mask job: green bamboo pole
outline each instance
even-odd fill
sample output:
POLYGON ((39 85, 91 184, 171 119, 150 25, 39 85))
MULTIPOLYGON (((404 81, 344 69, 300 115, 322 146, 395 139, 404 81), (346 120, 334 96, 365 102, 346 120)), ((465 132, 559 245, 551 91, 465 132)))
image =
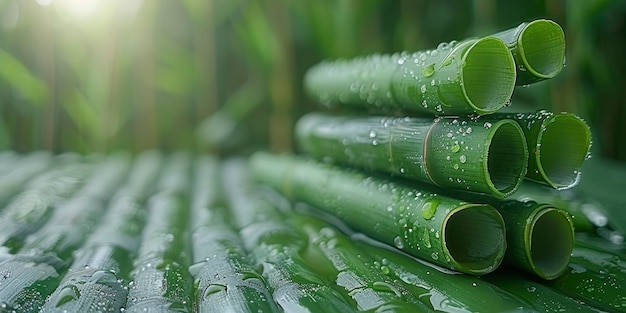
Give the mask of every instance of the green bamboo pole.
POLYGON ((36 232, 27 237, 23 246, 18 254, 3 256, 0 262, 0 272, 10 274, 0 276, 0 298, 6 310, 14 310, 22 312, 38 312, 48 295, 56 288, 65 272, 73 259, 72 253, 80 246, 91 229, 96 226, 98 218, 104 213, 105 202, 113 193, 115 188, 123 178, 128 167, 128 158, 116 156, 109 159, 97 166, 92 177, 76 195, 60 204, 53 213, 48 222, 36 232))
POLYGON ((518 272, 502 270, 504 271, 499 271, 497 275, 490 275, 483 277, 486 281, 502 289, 529 304, 538 312, 578 312, 583 313, 600 312, 604 311, 584 301, 569 296, 545 285, 543 283, 532 280, 518 272))
POLYGON ((459 42, 442 43, 435 49, 423 51, 390 55, 374 55, 346 60, 326 61, 312 67, 304 76, 304 87, 311 96, 326 106, 344 106, 395 109, 402 109, 439 115, 491 114, 509 103, 515 84, 516 72, 513 56, 502 40, 495 37, 486 37, 479 39, 472 39, 459 42))
POLYGON ((585 248, 589 248, 597 250, 603 252, 616 255, 623 259, 626 259, 626 243, 622 242, 616 243, 612 241, 594 234, 586 233, 576 233, 575 242, 576 246, 585 248))
POLYGON ((169 157, 164 168, 157 187, 159 191, 149 199, 147 207, 147 219, 141 238, 141 242, 137 257, 134 262, 134 269, 131 275, 132 281, 128 293, 128 300, 126 306, 126 312, 179 312, 188 312, 192 310, 193 304, 192 281, 187 269, 190 264, 190 254, 189 239, 187 231, 187 223, 189 219, 189 203, 188 196, 191 156, 183 152, 178 152, 169 157))
POLYGON ((574 230, 569 215, 564 211, 547 204, 540 204, 533 201, 526 202, 512 201, 505 201, 494 205, 502 215, 506 224, 507 238, 507 250, 505 256, 506 262, 544 279, 555 279, 566 271, 574 244, 574 230))
POLYGON ((227 210, 220 201, 219 172, 218 162, 214 157, 202 156, 197 159, 195 163, 192 209, 193 236, 192 234, 193 262, 188 271, 196 278, 196 305, 198 312, 280 312, 272 298, 266 282, 252 265, 252 261, 246 253, 239 235, 231 225, 227 210))
POLYGON ((59 166, 35 178, 17 195, 13 198, 0 214, 0 243, 14 252, 18 250, 27 236, 35 232, 48 220, 58 204, 69 197, 82 187, 93 169, 91 165, 74 163, 59 166))
POLYGON ((326 274, 333 280, 345 297, 353 299, 359 311, 378 312, 429 312, 434 310, 419 300, 418 296, 409 292, 402 284, 378 271, 374 264, 372 259, 364 255, 347 236, 343 235, 331 226, 324 222, 307 215, 291 212, 286 214, 292 225, 306 233, 309 243, 306 254, 319 253, 325 257, 325 261, 331 263, 334 271, 326 274), (318 250, 312 253, 311 250, 318 250))
POLYGON ((383 242, 393 245, 406 252, 444 267, 462 272, 479 275, 488 273, 496 269, 501 262, 506 248, 504 222, 501 216, 492 206, 484 204, 474 204, 424 191, 386 179, 368 176, 360 172, 287 156, 275 156, 265 153, 255 153, 250 160, 252 173, 260 181, 279 190, 287 197, 305 202, 333 214, 355 229, 383 242))
POLYGON ((525 175, 528 152, 522 130, 514 121, 503 120, 487 124, 469 119, 445 118, 409 118, 331 116, 327 114, 311 113, 301 118, 296 125, 297 140, 304 151, 319 158, 329 158, 337 162, 354 165, 368 169, 390 172, 399 176, 418 180, 441 187, 488 194, 498 198, 503 198, 515 192, 525 175))
POLYGON ((500 270, 495 273, 478 278, 465 275, 454 275, 430 264, 398 253, 389 247, 377 245, 369 238, 353 237, 357 241, 356 245, 376 260, 381 272, 403 282, 411 292, 430 305, 437 311, 450 312, 560 312, 554 309, 566 308, 576 312, 590 312, 588 308, 581 308, 582 304, 564 296, 538 283, 532 283, 526 280, 520 275, 519 285, 517 279, 509 279, 508 272, 500 270), (530 289, 531 295, 523 294, 531 287, 537 288, 537 293, 530 289))
POLYGON ((12 162, 2 161, 7 168, 7 172, 0 176, 0 210, 4 207, 11 198, 23 190, 24 187, 32 178, 48 169, 52 162, 52 158, 49 152, 38 151, 19 157, 16 156, 16 160, 12 160, 12 162))
POLYGON ((300 253, 306 249, 307 241, 304 235, 295 228, 285 222, 284 216, 270 203, 261 196, 260 192, 250 179, 245 162, 238 160, 229 160, 223 168, 223 182, 229 204, 235 224, 239 227, 239 233, 245 248, 251 255, 256 266, 261 266, 263 276, 272 290, 273 299, 283 311, 298 312, 357 312, 355 304, 351 303, 335 290, 331 288, 331 284, 318 273, 320 266, 330 266, 320 262, 306 261, 300 253))
POLYGON ((548 203, 558 208, 567 212, 571 219, 574 228, 576 232, 595 232, 596 229, 607 225, 608 218, 605 213, 600 211, 596 205, 582 201, 575 196, 575 189, 561 191, 542 185, 530 183, 523 183, 515 194, 511 195, 507 200, 517 200, 522 202, 533 201, 540 203, 548 203))
POLYGON ((564 294, 583 301, 588 304, 609 312, 626 312, 626 295, 623 290, 626 290, 626 261, 616 254, 604 252, 591 248, 579 247, 575 247, 566 273, 554 280, 547 282, 547 285, 564 294))
POLYGON ((499 114, 493 116, 485 117, 486 121, 494 122, 500 119, 512 119, 519 123, 525 135, 529 152, 528 170, 526 176, 530 180, 551 186, 556 189, 565 189, 573 187, 578 183, 580 176, 580 169, 584 161, 588 158, 591 141, 591 135, 589 127, 582 119, 571 113, 554 113, 541 110, 533 113, 499 114))
POLYGON ((125 282, 132 267, 132 261, 139 248, 141 232, 145 222, 145 209, 141 204, 152 193, 161 163, 161 157, 159 153, 152 151, 147 151, 139 155, 134 162, 128 179, 110 200, 106 214, 102 217, 101 222, 82 247, 75 251, 76 256, 69 270, 62 280, 58 287, 47 299, 42 309, 45 312, 76 312, 119 311, 127 302, 128 288, 125 282))
POLYGON ((502 39, 511 51, 515 60, 517 67, 517 76, 516 85, 525 85, 554 77, 559 74, 564 66, 565 60, 565 36, 562 28, 556 23, 550 20, 543 19, 539 19, 529 22, 525 22, 514 28, 497 33, 494 36, 502 39))

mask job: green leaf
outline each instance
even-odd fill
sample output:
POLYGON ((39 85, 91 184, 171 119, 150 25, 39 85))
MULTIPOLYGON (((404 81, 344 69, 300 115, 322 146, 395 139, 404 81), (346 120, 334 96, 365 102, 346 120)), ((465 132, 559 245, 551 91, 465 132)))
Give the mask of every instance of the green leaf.
POLYGON ((39 106, 43 105, 47 95, 47 86, 40 80, 25 66, 16 58, 4 50, 0 49, 0 76, 6 83, 17 91, 20 95, 22 97, 26 99, 34 105, 39 106))

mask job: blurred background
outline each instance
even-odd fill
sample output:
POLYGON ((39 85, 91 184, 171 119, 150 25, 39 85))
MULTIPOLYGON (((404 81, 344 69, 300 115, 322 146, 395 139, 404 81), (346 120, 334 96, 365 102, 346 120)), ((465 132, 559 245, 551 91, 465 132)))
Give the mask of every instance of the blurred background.
POLYGON ((566 32, 567 46, 566 67, 557 78, 516 90, 511 110, 528 111, 540 108, 578 113, 592 126, 594 134, 594 155, 626 162, 626 122, 625 98, 622 94, 626 85, 626 0, 569 1, 565 0, 501 1, 496 0, 452 1, 430 0, 291 0, 0 0, 0 150, 30 151, 44 149, 56 152, 71 151, 86 153, 122 150, 135 151, 157 148, 167 151, 181 149, 225 155, 249 153, 256 150, 287 151, 297 149, 292 138, 292 128, 299 115, 319 108, 302 91, 302 77, 308 68, 326 58, 350 57, 378 52, 414 51, 436 47, 439 42, 492 33, 538 18, 549 18, 560 24, 566 32))

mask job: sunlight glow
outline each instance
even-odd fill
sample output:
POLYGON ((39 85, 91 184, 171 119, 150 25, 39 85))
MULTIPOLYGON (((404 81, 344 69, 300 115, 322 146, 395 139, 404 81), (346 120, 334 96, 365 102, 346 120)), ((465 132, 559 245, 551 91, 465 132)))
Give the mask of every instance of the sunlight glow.
POLYGON ((42 6, 46 6, 52 3, 53 0, 37 0, 37 3, 42 6))
MULTIPOLYGON (((84 18, 92 14, 96 9, 100 2, 100 0, 57 0, 58 4, 66 11, 72 15, 80 18, 84 18)), ((49 0, 42 0, 45 1, 49 0)))

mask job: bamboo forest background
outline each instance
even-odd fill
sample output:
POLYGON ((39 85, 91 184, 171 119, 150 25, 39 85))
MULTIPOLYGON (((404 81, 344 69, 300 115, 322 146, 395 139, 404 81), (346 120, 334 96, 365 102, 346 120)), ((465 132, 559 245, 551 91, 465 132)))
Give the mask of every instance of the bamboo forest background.
POLYGON ((510 110, 527 111, 541 108, 578 113, 594 128, 594 154, 626 162, 626 145, 622 143, 626 130, 626 112, 624 92, 626 71, 626 0, 445 1, 437 0, 291 0, 0 0, 0 148, 25 152, 39 149, 88 153, 121 150, 138 151, 155 148, 167 151, 182 149, 223 154, 246 153, 256 150, 287 151, 298 149, 292 140, 292 125, 301 114, 318 108, 303 92, 301 80, 307 68, 325 58, 351 57, 364 54, 419 50, 435 47, 438 43, 517 26, 520 22, 544 17, 553 19, 564 27, 567 40, 567 67, 556 79, 517 90, 510 110))

